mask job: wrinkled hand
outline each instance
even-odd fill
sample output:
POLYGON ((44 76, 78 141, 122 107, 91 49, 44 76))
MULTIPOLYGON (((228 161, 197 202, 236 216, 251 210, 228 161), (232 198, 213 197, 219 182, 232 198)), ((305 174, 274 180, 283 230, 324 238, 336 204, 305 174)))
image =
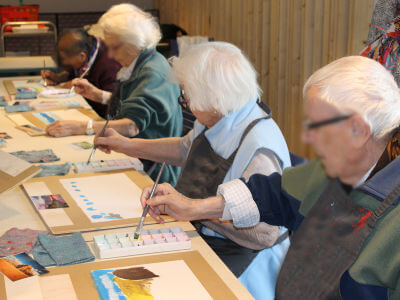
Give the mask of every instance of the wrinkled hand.
POLYGON ((196 219, 196 209, 198 202, 198 200, 191 199, 186 197, 180 193, 175 190, 169 183, 158 184, 155 194, 152 199, 148 199, 151 193, 152 187, 148 187, 144 188, 141 197, 141 203, 143 207, 147 204, 150 206, 149 213, 156 221, 160 223, 165 223, 164 219, 160 217, 160 213, 165 213, 169 215, 177 220, 183 221, 187 221, 196 219))
POLYGON ((46 83, 53 86, 58 84, 57 76, 56 73, 53 72, 49 70, 41 70, 41 77, 46 80, 46 83))
POLYGON ((96 96, 95 94, 98 89, 93 85, 86 79, 84 79, 76 78, 71 81, 72 85, 75 86, 75 93, 79 94, 86 98, 93 100, 94 100, 96 96))
POLYGON ((99 137, 100 132, 97 133, 95 139, 94 138, 94 143, 98 148, 100 150, 108 154, 112 151, 125 153, 126 146, 130 143, 130 139, 125 137, 121 135, 115 130, 111 128, 107 128, 103 136, 104 137, 99 137))
POLYGON ((57 137, 61 137, 73 135, 85 134, 86 126, 87 126, 86 122, 82 121, 66 120, 58 120, 48 125, 46 129, 46 133, 51 136, 57 137))

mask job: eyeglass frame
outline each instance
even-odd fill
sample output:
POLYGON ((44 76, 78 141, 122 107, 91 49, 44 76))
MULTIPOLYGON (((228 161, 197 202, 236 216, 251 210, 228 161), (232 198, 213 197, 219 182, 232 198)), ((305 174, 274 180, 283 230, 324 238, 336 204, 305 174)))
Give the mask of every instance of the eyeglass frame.
POLYGON ((178 97, 178 102, 185 110, 189 105, 189 100, 184 97, 184 91, 182 88, 180 91, 180 95, 178 97))
POLYGON ((353 115, 354 114, 351 114, 347 115, 342 115, 327 119, 321 121, 311 122, 307 121, 303 121, 303 125, 302 123, 304 129, 309 130, 315 129, 328 125, 340 122, 348 119, 352 117, 353 115))

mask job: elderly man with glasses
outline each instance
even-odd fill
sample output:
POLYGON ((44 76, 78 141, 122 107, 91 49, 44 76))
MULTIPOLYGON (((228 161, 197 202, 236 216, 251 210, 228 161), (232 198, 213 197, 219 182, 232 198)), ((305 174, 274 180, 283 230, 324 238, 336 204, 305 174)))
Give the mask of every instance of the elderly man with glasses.
MULTIPOLYGON (((277 173, 267 176, 258 174, 251 176, 249 180, 237 179, 220 185, 216 196, 205 199, 190 199, 177 192, 168 184, 158 185, 156 197, 148 200, 149 188, 143 190, 142 203, 151 205, 150 214, 162 223, 161 213, 167 213, 179 220, 190 220, 231 217, 235 226, 242 228, 252 226, 261 220, 271 225, 284 226, 294 232, 291 238, 291 244, 278 277, 275 296, 278 299, 400 299, 400 208, 398 204, 400 197, 400 164, 399 153, 400 95, 398 87, 391 74, 377 62, 361 56, 341 58, 320 69, 309 78, 304 87, 304 110, 307 121, 302 135, 303 141, 312 144, 319 158, 301 166, 284 170, 282 176, 277 173)), ((251 279, 255 285, 263 285, 265 273, 251 279)), ((257 294, 255 298, 262 299, 264 294, 257 294)))

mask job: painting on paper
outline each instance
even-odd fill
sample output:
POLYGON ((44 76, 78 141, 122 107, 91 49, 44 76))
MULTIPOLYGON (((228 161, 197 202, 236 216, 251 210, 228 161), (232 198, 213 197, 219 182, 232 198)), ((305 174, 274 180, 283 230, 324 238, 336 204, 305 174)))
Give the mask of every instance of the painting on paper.
POLYGON ((61 208, 65 208, 69 207, 68 205, 60 194, 53 194, 51 195, 31 196, 31 199, 35 206, 38 210, 48 209, 61 208))
POLYGON ((15 281, 26 278, 32 276, 41 274, 48 273, 48 270, 46 269, 35 260, 25 253, 21 253, 19 254, 13 255, 0 258, 0 273, 6 275, 10 280, 15 281))
POLYGON ((183 260, 171 261, 119 268, 92 271, 92 277, 95 282, 99 295, 102 300, 114 299, 123 300, 137 299, 148 300, 166 299, 177 300, 187 300, 185 299, 197 300, 212 299, 204 287, 183 260))
POLYGON ((68 193, 90 220, 92 222, 102 222, 120 219, 137 218, 141 216, 143 209, 140 203, 140 198, 142 190, 124 173, 111 174, 77 178, 61 179, 60 181, 68 193))

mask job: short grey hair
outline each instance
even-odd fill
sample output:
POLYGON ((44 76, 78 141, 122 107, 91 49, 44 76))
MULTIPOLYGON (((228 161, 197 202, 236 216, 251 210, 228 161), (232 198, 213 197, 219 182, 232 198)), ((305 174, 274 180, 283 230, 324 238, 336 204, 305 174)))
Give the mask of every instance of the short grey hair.
POLYGON ((319 91, 320 99, 332 105, 341 113, 345 114, 354 113, 361 115, 370 127, 370 131, 372 136, 378 139, 383 138, 390 134, 394 129, 400 125, 400 91, 391 73, 380 64, 372 59, 360 56, 351 56, 341 58, 323 67, 310 76, 303 88, 303 98, 311 87, 316 87, 319 91))
POLYGON ((195 111, 216 111, 225 116, 232 112, 239 110, 250 101, 255 100, 260 96, 261 92, 260 88, 257 82, 257 74, 252 65, 239 48, 229 43, 223 42, 208 42, 192 46, 183 56, 172 60, 172 70, 173 74, 180 84, 183 84, 185 93, 190 100, 190 108, 195 111))
POLYGON ((134 5, 127 3, 112 6, 106 13, 102 15, 97 24, 91 26, 89 33, 95 36, 97 36, 104 40, 105 35, 111 35, 117 37, 121 42, 130 44, 136 47, 140 51, 155 47, 161 38, 161 34, 159 26, 155 19, 150 14, 145 12, 134 5))

